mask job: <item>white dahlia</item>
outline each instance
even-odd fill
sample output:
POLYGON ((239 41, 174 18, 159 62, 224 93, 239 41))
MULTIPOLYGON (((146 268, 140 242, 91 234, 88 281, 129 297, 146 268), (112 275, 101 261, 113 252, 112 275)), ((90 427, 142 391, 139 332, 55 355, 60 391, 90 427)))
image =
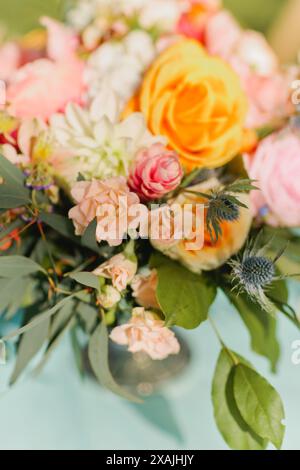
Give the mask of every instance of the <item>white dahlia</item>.
MULTIPOLYGON (((136 112, 123 121, 118 121, 119 111, 118 100, 111 90, 103 89, 99 95, 92 102, 88 109, 84 109, 74 103, 70 103, 67 107, 64 114, 55 114, 50 120, 50 128, 57 145, 65 150, 72 157, 68 159, 68 165, 62 165, 60 177, 70 186, 75 182, 79 174, 89 180, 93 178, 102 179, 122 175, 127 176, 130 164, 139 150, 158 142, 165 143, 165 139, 161 137, 155 137, 148 131, 142 114, 136 112)), ((56 157, 55 166, 60 167, 56 157)))

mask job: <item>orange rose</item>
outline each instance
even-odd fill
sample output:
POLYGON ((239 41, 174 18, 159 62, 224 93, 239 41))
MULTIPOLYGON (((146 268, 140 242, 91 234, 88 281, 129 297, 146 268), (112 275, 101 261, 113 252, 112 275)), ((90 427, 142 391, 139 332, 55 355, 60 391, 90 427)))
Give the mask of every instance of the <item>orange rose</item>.
POLYGON ((135 105, 144 114, 150 130, 157 135, 163 135, 167 137, 171 148, 177 151, 180 156, 182 164, 189 170, 196 168, 214 168, 222 166, 238 154, 243 145, 243 128, 247 112, 247 102, 238 77, 232 69, 221 59, 209 56, 201 45, 193 39, 185 39, 179 41, 160 55, 146 74, 144 81, 135 105))
MULTIPOLYGON (((244 244, 249 233, 252 221, 251 211, 245 208, 240 208, 240 216, 238 220, 234 222, 228 222, 224 221, 221 225, 222 233, 217 242, 214 243, 206 229, 204 229, 204 246, 199 250, 191 250, 186 247, 194 240, 182 240, 175 244, 169 247, 156 240, 151 242, 155 248, 171 258, 179 261, 193 272, 199 273, 202 271, 207 271, 216 269, 221 266, 241 249, 244 244)), ((205 203, 207 201, 199 196, 186 193, 179 196, 175 202, 181 205, 186 204, 205 203)), ((205 193, 217 188, 220 184, 214 178, 206 182, 188 189, 205 193)), ((248 195, 242 194, 237 197, 241 202, 248 206, 250 205, 250 199, 248 195)))

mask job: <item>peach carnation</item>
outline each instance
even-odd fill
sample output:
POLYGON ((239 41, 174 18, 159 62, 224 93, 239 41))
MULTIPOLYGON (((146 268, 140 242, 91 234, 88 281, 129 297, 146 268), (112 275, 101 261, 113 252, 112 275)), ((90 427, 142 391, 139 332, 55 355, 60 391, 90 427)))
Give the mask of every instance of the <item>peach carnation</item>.
POLYGON ((154 360, 162 360, 173 354, 178 354, 180 350, 180 345, 174 334, 171 330, 164 326, 164 322, 155 314, 142 308, 135 308, 133 311, 132 317, 128 323, 117 327, 112 330, 110 337, 114 342, 121 345, 128 346, 128 350, 133 353, 144 352, 150 356, 154 360))

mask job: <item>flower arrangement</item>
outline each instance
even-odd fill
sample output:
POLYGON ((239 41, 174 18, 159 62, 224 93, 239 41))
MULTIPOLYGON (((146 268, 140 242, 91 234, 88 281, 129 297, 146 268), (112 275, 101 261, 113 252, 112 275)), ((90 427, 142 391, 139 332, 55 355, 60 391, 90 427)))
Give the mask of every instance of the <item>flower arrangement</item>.
POLYGON ((284 408, 278 393, 249 362, 225 344, 209 312, 218 292, 222 291, 240 315, 250 335, 253 350, 267 359, 275 372, 280 355, 275 322, 282 313, 299 328, 298 316, 288 304, 287 276, 299 278, 300 238, 294 229, 300 226, 300 154, 299 109, 294 86, 300 74, 298 65, 282 68, 262 34, 243 30, 217 0, 81 0, 68 12, 64 25, 49 18, 40 19, 44 29, 0 46, 0 78, 6 87, 6 99, 0 110, 0 304, 6 323, 22 309, 21 327, 1 335, 0 352, 4 360, 6 343, 17 336, 16 361, 10 384, 14 384, 34 356, 43 348, 40 370, 64 334, 70 330, 78 367, 82 367, 80 352, 87 346, 91 366, 100 383, 128 400, 141 400, 116 383, 110 372, 108 358, 109 340, 135 353, 142 352, 159 361, 180 351, 180 344, 172 327, 192 329, 209 320, 220 341, 221 350, 214 374, 212 396, 216 423, 227 444, 234 449, 265 449, 270 443, 280 449, 284 435, 284 408))

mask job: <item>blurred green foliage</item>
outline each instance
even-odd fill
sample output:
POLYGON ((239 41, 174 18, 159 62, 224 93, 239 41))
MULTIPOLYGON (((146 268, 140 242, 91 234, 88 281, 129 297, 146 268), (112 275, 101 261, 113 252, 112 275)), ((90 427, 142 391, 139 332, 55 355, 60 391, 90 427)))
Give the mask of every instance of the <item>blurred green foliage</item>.
MULTIPOLYGON (((42 15, 50 15, 58 18, 63 16, 66 0, 0 0, 0 23, 5 24, 10 35, 27 32, 38 25, 38 18, 42 15)), ((281 8, 287 0, 224 0, 224 4, 236 14, 244 26, 251 27, 265 32, 269 27, 274 19, 278 14, 281 8)))

